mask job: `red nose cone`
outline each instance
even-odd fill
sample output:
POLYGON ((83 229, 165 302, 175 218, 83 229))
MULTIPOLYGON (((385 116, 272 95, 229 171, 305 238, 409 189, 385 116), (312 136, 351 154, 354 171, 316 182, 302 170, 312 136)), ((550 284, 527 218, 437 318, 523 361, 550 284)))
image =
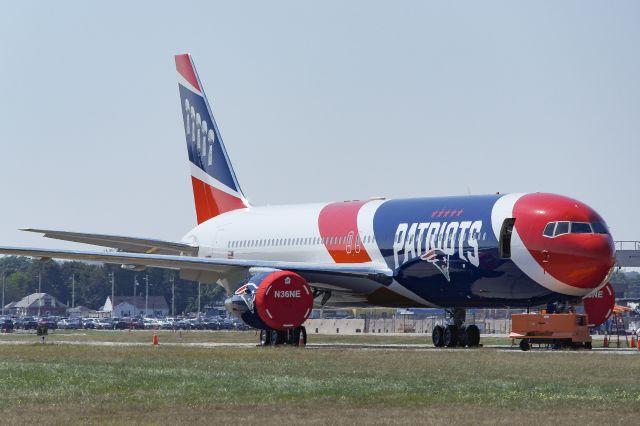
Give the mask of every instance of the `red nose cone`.
POLYGON ((545 271, 556 279, 572 287, 588 290, 597 288, 607 279, 615 264, 615 251, 613 239, 606 229, 602 218, 590 207, 576 200, 567 197, 551 194, 528 194, 519 199, 514 206, 513 212, 516 219, 515 227, 525 246, 536 261, 545 271), (563 221, 562 230, 556 229, 555 234, 544 236, 545 228, 550 223, 558 223, 563 221), (587 230, 591 227, 591 233, 587 230))

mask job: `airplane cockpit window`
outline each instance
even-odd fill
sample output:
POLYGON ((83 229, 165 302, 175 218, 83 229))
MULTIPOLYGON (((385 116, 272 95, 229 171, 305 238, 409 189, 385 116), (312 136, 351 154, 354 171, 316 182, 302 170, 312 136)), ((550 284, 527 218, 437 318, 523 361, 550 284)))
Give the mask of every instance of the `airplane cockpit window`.
POLYGON ((585 222, 572 222, 571 225, 571 233, 574 234, 588 234, 593 233, 592 229, 590 224, 585 222))
POLYGON ((556 223, 555 222, 551 222, 546 225, 544 230, 543 235, 549 237, 553 237, 554 235, 554 231, 556 223))
POLYGON ((573 234, 608 234, 608 230, 605 224, 601 222, 569 222, 566 221, 562 222, 548 222, 544 229, 543 235, 551 238, 570 233, 573 234))
POLYGON ((557 236, 569 233, 569 222, 558 222, 555 229, 554 236, 557 236))
POLYGON ((594 232, 598 234, 608 234, 608 230, 606 225, 602 222, 592 222, 591 225, 593 229, 594 232))

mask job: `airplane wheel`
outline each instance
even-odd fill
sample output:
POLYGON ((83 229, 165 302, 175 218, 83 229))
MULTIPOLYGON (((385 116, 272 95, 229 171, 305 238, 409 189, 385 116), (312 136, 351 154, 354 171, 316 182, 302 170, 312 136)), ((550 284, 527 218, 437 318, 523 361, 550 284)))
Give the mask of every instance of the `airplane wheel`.
POLYGON ((592 342, 585 342, 584 345, 585 349, 590 350, 592 349, 592 342))
POLYGON ((293 345, 297 346, 299 338, 300 332, 299 328, 295 328, 297 329, 292 329, 287 331, 286 333, 287 335, 287 339, 286 343, 289 345, 293 345))
POLYGON ((449 325, 445 327, 444 338, 444 345, 447 347, 454 347, 457 345, 458 341, 458 330, 456 326, 454 325, 449 325))
POLYGON ((271 330, 260 330, 260 340, 259 342, 260 346, 266 346, 270 345, 271 341, 271 330))
POLYGON ((520 348, 522 351, 526 351, 530 350, 530 344, 528 340, 524 339, 522 339, 519 344, 520 348))
MULTIPOLYGON (((305 347, 307 343, 307 334, 306 329, 304 326, 300 326, 299 328, 302 335, 302 339, 304 343, 305 347)), ((296 345, 299 345, 299 338, 296 342, 296 345)))
POLYGON ((299 346, 300 344, 301 334, 302 336, 303 344, 306 345, 307 340, 306 327, 300 326, 288 332, 288 338, 286 343, 295 346, 299 346))
POLYGON ((444 345, 444 329, 441 325, 437 325, 433 328, 432 333, 432 340, 435 347, 443 347, 444 345))
POLYGON ((270 342, 271 346, 276 346, 281 344, 285 342, 286 338, 286 332, 282 331, 275 330, 271 330, 270 337, 271 337, 270 342))
POLYGON ((475 325, 470 325, 468 326, 467 326, 465 331, 467 338, 467 345, 470 347, 477 347, 480 343, 480 333, 479 328, 475 325))
POLYGON ((463 347, 465 347, 469 345, 469 341, 467 331, 467 327, 465 326, 460 326, 458 329, 458 346, 463 347))

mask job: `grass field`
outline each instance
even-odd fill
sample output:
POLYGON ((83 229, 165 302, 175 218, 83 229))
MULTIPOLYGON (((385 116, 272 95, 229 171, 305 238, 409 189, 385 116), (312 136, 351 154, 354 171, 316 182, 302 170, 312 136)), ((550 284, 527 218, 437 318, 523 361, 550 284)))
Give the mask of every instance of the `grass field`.
MULTIPOLYGON (((47 337, 47 342, 82 341, 103 341, 141 343, 150 343, 154 332, 149 330, 118 331, 106 330, 54 330, 47 337)), ((178 332, 163 330, 157 331, 160 342, 171 343, 257 343, 259 338, 256 331, 237 332, 233 331, 214 332, 206 331, 186 331, 178 332)), ((431 338, 426 335, 382 335, 371 334, 349 335, 333 335, 309 334, 309 341, 313 343, 350 343, 373 344, 431 344, 431 338)), ((0 342, 10 340, 38 341, 34 331, 5 334, 0 334, 0 342)), ((492 338, 483 338, 483 344, 510 344, 511 339, 490 337, 492 338)))
MULTIPOLYGON (((270 424, 304 423, 313 424, 412 424, 421 423, 498 424, 558 422, 573 424, 636 424, 640 411, 640 354, 604 354, 592 352, 541 352, 499 351, 489 348, 463 351, 429 350, 249 348, 201 348, 162 345, 171 339, 170 332, 162 333, 160 346, 106 346, 37 344, 0 344, 0 423, 95 424, 141 423, 145 424, 228 423, 244 422, 270 424)), ((85 333, 55 333, 57 339, 122 341, 149 340, 149 332, 85 333)), ((254 333, 183 333, 182 341, 254 341, 254 333)), ((0 340, 34 339, 13 334, 0 340)))

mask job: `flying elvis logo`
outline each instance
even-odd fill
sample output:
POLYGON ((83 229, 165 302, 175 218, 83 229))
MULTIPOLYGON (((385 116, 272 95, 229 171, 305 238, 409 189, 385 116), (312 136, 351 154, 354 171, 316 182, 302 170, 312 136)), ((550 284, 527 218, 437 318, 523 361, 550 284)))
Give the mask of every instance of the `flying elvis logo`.
POLYGON ((445 277, 449 282, 449 258, 457 252, 460 260, 470 263, 475 266, 479 266, 478 245, 478 237, 482 228, 482 220, 477 221, 410 223, 400 223, 397 228, 393 245, 395 268, 417 257, 434 265, 445 277))
POLYGON ((216 139, 214 130, 210 126, 206 120, 195 109, 190 103, 188 99, 184 99, 184 108, 186 128, 186 135, 191 138, 191 143, 196 145, 196 153, 201 159, 202 163, 211 166, 213 161, 213 145, 216 139))
POLYGON ((257 287, 254 283, 249 283, 240 287, 235 291, 235 295, 240 296, 246 304, 252 314, 254 311, 254 304, 256 295, 257 287))

